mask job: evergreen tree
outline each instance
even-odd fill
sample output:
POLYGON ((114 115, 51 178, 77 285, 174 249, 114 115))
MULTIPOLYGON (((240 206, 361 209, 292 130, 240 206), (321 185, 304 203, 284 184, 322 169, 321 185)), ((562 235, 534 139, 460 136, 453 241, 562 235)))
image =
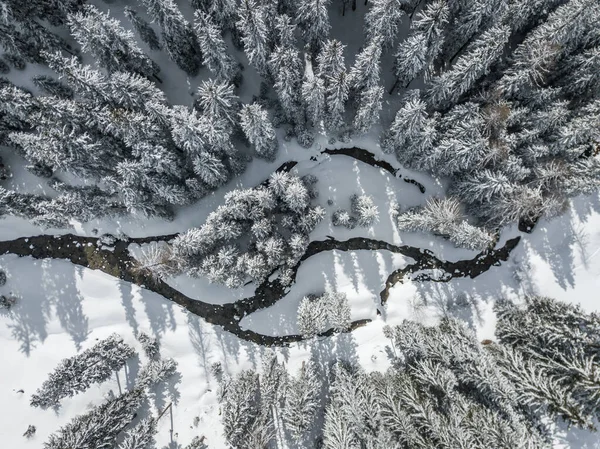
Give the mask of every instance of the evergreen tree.
POLYGON ((430 88, 427 93, 427 98, 430 105, 437 108, 453 104, 458 100, 460 96, 469 91, 480 78, 488 73, 492 64, 500 57, 509 38, 510 30, 507 26, 495 26, 484 33, 468 47, 466 51, 456 62, 451 69, 432 79, 430 88))
POLYGON ((243 0, 238 11, 238 20, 235 25, 241 34, 245 52, 249 61, 255 68, 261 76, 268 77, 268 64, 269 52, 271 43, 266 22, 266 7, 258 5, 255 0, 243 0))
POLYGON ((330 26, 327 8, 331 0, 300 0, 296 12, 296 19, 302 30, 305 40, 310 46, 312 51, 315 52, 320 48, 322 43, 328 37, 331 26, 330 26))
POLYGON ((69 99, 73 98, 74 92, 70 87, 66 86, 53 78, 45 75, 37 75, 32 78, 33 83, 41 90, 45 93, 58 97, 65 99, 69 99))
POLYGON ((212 80, 202 82, 198 89, 198 104, 203 113, 214 120, 220 121, 225 123, 232 128, 237 125, 237 112, 239 109, 239 98, 234 94, 232 85, 225 82, 220 82, 212 80))
POLYGON ((219 80, 228 81, 232 81, 236 74, 236 63, 232 56, 229 54, 227 46, 222 36, 220 28, 217 26, 210 15, 200 11, 196 11, 195 16, 195 30, 198 35, 200 47, 203 57, 203 62, 215 75, 219 80))
POLYGON ((382 86, 376 86, 363 92, 360 97, 359 107, 354 118, 353 127, 355 131, 361 134, 368 132, 373 125, 379 122, 379 115, 382 108, 382 98, 384 91, 382 86))
POLYGON ((302 64, 297 50, 292 47, 289 48, 277 47, 272 54, 269 62, 275 83, 274 87, 278 95, 279 102, 284 112, 286 120, 290 123, 297 124, 302 124, 304 115, 303 115, 300 104, 300 92, 302 77, 302 64))
POLYGON ((305 54, 305 70, 301 90, 301 94, 303 102, 306 108, 306 114, 310 122, 315 126, 319 126, 324 116, 325 102, 325 91, 324 82, 319 76, 314 73, 312 63, 308 54, 305 54))
POLYGON ((71 397, 78 393, 87 390, 93 383, 100 383, 108 379, 114 372, 122 368, 127 360, 135 354, 133 348, 123 342, 122 338, 114 334, 74 357, 64 359, 32 397, 31 406, 46 408, 58 405, 60 400, 66 397, 71 397))
POLYGON ((368 43, 380 38, 382 45, 387 47, 392 45, 398 33, 399 26, 405 13, 404 10, 406 0, 372 0, 370 8, 365 17, 365 31, 368 43))
POLYGON ((446 0, 438 0, 426 5, 416 16, 411 25, 412 30, 409 36, 399 44, 395 57, 394 70, 396 81, 391 91, 398 85, 408 86, 410 82, 424 72, 426 81, 430 78, 433 68, 433 63, 440 54, 443 46, 444 38, 444 27, 448 21, 449 11, 446 0))
POLYGON ((101 12, 95 7, 91 5, 86 5, 82 12, 69 16, 69 26, 74 37, 81 44, 83 52, 89 52, 94 56, 101 66, 105 67, 109 72, 124 71, 129 71, 149 77, 156 74, 159 70, 158 66, 144 54, 137 44, 132 33, 123 29, 118 21, 101 12))
POLYGON ((149 15, 154 21, 158 23, 162 31, 163 43, 164 47, 171 58, 176 64, 190 76, 196 76, 200 70, 202 57, 198 42, 192 26, 187 22, 176 4, 173 0, 141 0, 141 3, 145 5, 149 15))
POLYGON ((135 426, 125 431, 123 441, 118 445, 118 449, 146 449, 154 444, 154 436, 156 433, 156 421, 153 417, 143 419, 135 426))
POLYGON ((349 73, 350 87, 356 92, 361 92, 375 87, 379 84, 380 78, 380 61, 382 50, 382 42, 380 38, 375 38, 357 55, 356 60, 349 73))
POLYGON ((286 426, 290 431, 295 441, 300 444, 305 440, 308 433, 313 429, 320 405, 320 396, 321 384, 318 371, 314 362, 309 361, 303 364, 297 376, 292 378, 288 381, 283 418, 286 426))
POLYGON ((143 42, 147 44, 151 50, 159 50, 161 47, 159 39, 151 25, 137 14, 133 8, 126 6, 124 9, 124 15, 130 22, 143 42))
POLYGON ((240 125, 246 136, 250 142, 254 147, 256 152, 259 156, 271 161, 275 160, 277 149, 277 141, 275 131, 268 117, 268 113, 258 104, 245 105, 240 112, 240 125))

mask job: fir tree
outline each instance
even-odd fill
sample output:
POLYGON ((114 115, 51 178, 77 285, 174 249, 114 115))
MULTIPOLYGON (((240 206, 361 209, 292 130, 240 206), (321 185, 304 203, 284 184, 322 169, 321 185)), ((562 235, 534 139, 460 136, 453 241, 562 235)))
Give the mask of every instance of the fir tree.
POLYGON ((229 52, 220 30, 209 14, 200 11, 196 11, 195 16, 195 30, 198 35, 200 47, 203 57, 203 62, 215 75, 219 80, 226 81, 232 81, 236 74, 236 64, 229 52))
POLYGON ((71 397, 78 393, 87 390, 93 383, 100 383, 108 379, 114 372, 122 368, 127 360, 135 354, 133 348, 123 342, 122 338, 114 334, 74 357, 63 360, 60 364, 31 398, 31 406, 46 408, 58 405, 59 401, 66 397, 71 397))
POLYGON ((383 46, 391 46, 396 38, 400 24, 405 13, 404 10, 404 0, 372 0, 370 8, 365 17, 365 31, 368 43, 380 38, 383 46))
POLYGON ((268 63, 270 44, 270 40, 266 23, 266 6, 260 6, 253 0, 243 0, 238 11, 239 18, 235 25, 241 34, 245 52, 248 58, 249 62, 253 65, 260 75, 264 77, 268 76, 268 63))
POLYGON ((382 49, 382 42, 380 38, 375 38, 357 55, 356 60, 349 73, 349 80, 351 89, 356 92, 361 92, 375 87, 379 84, 380 76, 380 61, 382 49))
POLYGON ((296 12, 296 19, 303 32, 305 40, 310 46, 313 52, 317 51, 321 46, 322 42, 328 37, 330 29, 329 19, 327 10, 330 0, 300 0, 296 12))
POLYGON ((138 15, 133 8, 127 6, 124 9, 124 13, 125 17, 129 20, 139 36, 141 40, 147 44, 151 50, 159 50, 161 47, 159 39, 156 33, 149 23, 147 22, 138 15))
POLYGON ((379 115, 382 108, 382 99, 384 91, 382 86, 376 86, 363 92, 360 97, 359 107, 354 118, 353 127, 355 131, 361 134, 368 132, 373 125, 379 122, 379 115))
POLYGON ((140 0, 146 6, 148 13, 153 20, 158 23, 162 31, 163 43, 164 47, 171 58, 177 65, 189 75, 193 76, 197 75, 201 66, 202 57, 198 42, 192 26, 187 22, 173 0, 140 0))
POLYGON ((69 16, 69 26, 74 37, 81 45, 83 51, 89 52, 94 56, 101 66, 105 67, 109 72, 124 71, 129 71, 149 77, 156 74, 159 70, 158 66, 144 54, 135 41, 132 33, 123 29, 118 21, 101 12, 93 6, 87 4, 82 12, 69 16))
POLYGON ((314 73, 311 61, 309 56, 305 53, 305 70, 301 90, 302 99, 306 108, 306 114, 310 122, 315 126, 319 126, 324 116, 325 102, 325 87, 324 82, 319 76, 314 73))
POLYGON ((198 89, 198 103, 203 113, 210 117, 214 120, 221 121, 225 123, 232 128, 238 124, 236 115, 239 108, 239 98, 234 94, 232 85, 226 82, 220 82, 212 80, 202 82, 198 89))
POLYGON ((275 131, 269 119, 266 111, 258 104, 245 105, 240 112, 240 125, 246 136, 250 142, 254 147, 256 152, 259 156, 271 161, 275 160, 277 149, 277 143, 275 131))

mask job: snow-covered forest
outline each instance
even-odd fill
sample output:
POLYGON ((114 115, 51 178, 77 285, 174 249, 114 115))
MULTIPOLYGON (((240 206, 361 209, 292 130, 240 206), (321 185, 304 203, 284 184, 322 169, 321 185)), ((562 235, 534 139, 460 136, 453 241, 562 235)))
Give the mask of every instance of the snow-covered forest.
POLYGON ((231 449, 600 448, 600 319, 594 299, 600 283, 600 41, 600 1, 589 0, 0 0, 0 345, 6 366, 0 379, 0 438, 7 447, 57 449, 231 449))

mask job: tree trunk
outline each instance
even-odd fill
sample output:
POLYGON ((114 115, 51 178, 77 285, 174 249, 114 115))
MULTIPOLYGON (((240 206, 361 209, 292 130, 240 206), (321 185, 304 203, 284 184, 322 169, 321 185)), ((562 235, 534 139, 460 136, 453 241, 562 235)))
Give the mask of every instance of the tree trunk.
POLYGON ((356 0, 352 0, 352 10, 355 11, 356 9, 356 0))
POLYGON ((397 87, 399 83, 399 79, 398 77, 389 91, 388 94, 389 92, 390 96, 397 87))

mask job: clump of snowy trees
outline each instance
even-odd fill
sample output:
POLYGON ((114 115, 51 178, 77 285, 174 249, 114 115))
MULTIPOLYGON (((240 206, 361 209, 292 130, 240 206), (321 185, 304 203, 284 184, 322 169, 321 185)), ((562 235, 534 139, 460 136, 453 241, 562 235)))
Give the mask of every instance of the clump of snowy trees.
POLYGON ((134 349, 125 343, 119 335, 113 334, 90 348, 70 358, 64 359, 55 369, 31 398, 30 404, 35 407, 47 408, 57 406, 61 400, 87 390, 92 384, 105 382, 115 372, 120 370, 135 353, 134 349))
POLYGON ((503 301, 496 304, 498 342, 485 341, 480 343, 473 332, 457 320, 443 319, 439 325, 431 327, 408 321, 383 331, 391 341, 390 354, 392 365, 387 371, 367 373, 358 367, 340 361, 327 368, 308 361, 296 378, 291 378, 271 354, 263 362, 262 374, 249 370, 233 378, 226 377, 221 384, 221 409, 227 441, 234 447, 251 448, 258 440, 264 447, 275 438, 275 423, 282 423, 294 447, 314 447, 319 439, 324 449, 341 449, 351 447, 389 448, 393 447, 422 448, 460 447, 477 448, 501 447, 520 448, 552 446, 551 420, 562 420, 580 427, 591 427, 598 414, 598 363, 596 359, 600 337, 598 315, 582 313, 581 308, 546 298, 532 297, 522 307, 503 301))
POLYGON ((332 224, 335 226, 343 226, 352 229, 357 226, 364 227, 368 227, 375 223, 379 218, 378 208, 375 204, 374 199, 368 195, 359 195, 355 194, 350 197, 351 206, 350 211, 343 209, 339 209, 332 214, 332 224))
POLYGON ((313 175, 301 178, 285 172, 275 172, 262 186, 241 190, 235 190, 226 194, 224 203, 211 213, 200 228, 193 228, 179 235, 166 247, 153 247, 145 251, 140 258, 140 266, 160 277, 183 272, 193 276, 205 276, 212 282, 220 283, 232 288, 242 286, 248 279, 259 283, 277 269, 281 270, 280 280, 285 283, 291 282, 292 269, 300 260, 309 244, 308 235, 322 219, 325 213, 321 206, 311 206, 311 200, 315 195, 314 185, 316 179, 313 175))
POLYGON ((458 247, 482 251, 493 245, 496 239, 491 233, 480 227, 469 224, 461 210, 461 205, 456 199, 452 198, 439 199, 431 197, 423 207, 414 208, 398 215, 397 224, 399 229, 405 231, 413 231, 430 232, 447 238, 458 247))
MULTIPOLYGON (((598 190, 600 175, 598 127, 600 123, 599 33, 600 7, 596 0, 474 0, 366 1, 364 44, 350 62, 346 60, 344 42, 330 37, 331 26, 344 26, 344 20, 331 20, 330 14, 346 13, 347 0, 339 8, 328 1, 190 1, 195 13, 186 16, 174 0, 140 0, 140 4, 125 7, 122 21, 81 0, 4 0, 0 22, 1 71, 9 77, 0 79, 0 141, 24 157, 32 174, 49 179, 55 192, 46 196, 0 189, 0 213, 22 216, 44 226, 68 227, 71 220, 86 221, 99 216, 128 212, 171 217, 178 206, 191 203, 243 171, 249 153, 239 150, 249 142, 254 155, 271 161, 276 155, 278 144, 274 126, 286 126, 286 136, 309 148, 317 131, 342 140, 366 133, 384 117, 396 112, 393 123, 383 123, 382 147, 409 167, 449 178, 451 191, 483 225, 496 226, 516 221, 530 224, 542 216, 560 213, 571 196, 598 190), (191 77, 209 72, 215 79, 199 89, 195 108, 168 103, 158 64, 142 50, 165 51, 176 66, 191 77), (249 63, 262 79, 261 96, 241 106, 233 88, 244 88, 240 65, 229 44, 243 51, 249 63), (12 73, 30 63, 46 65, 62 79, 39 74, 32 80, 36 93, 16 86, 20 78, 12 73), (382 61, 393 55, 394 85, 384 89, 382 61), (81 64, 81 52, 97 60, 97 69, 81 64), (66 172, 86 182, 67 182, 66 172), (422 90, 409 90, 411 83, 422 85, 422 90), (400 32, 402 22, 409 27, 408 33, 400 32)), ((340 224, 352 222, 346 213, 339 213, 340 224)))
MULTIPOLYGON (((140 341, 147 352, 151 352, 152 358, 141 369, 132 389, 116 396, 111 392, 107 399, 84 414, 80 415, 51 435, 44 444, 44 449, 78 449, 97 448, 142 449, 154 446, 157 418, 150 416, 141 418, 137 416, 148 399, 148 393, 157 385, 168 380, 176 372, 177 364, 172 358, 162 359, 158 353, 156 344, 150 337, 140 334, 140 341)), ((44 407, 57 404, 60 399, 85 390, 93 383, 99 383, 109 378, 105 374, 121 368, 125 360, 135 354, 134 349, 123 343, 122 339, 116 335, 112 335, 91 348, 74 357, 64 360, 32 398, 32 405, 44 407)))
POLYGON ((298 310, 298 315, 297 322, 299 333, 305 337, 310 338, 332 329, 336 332, 348 331, 351 321, 350 317, 351 311, 345 294, 338 292, 326 292, 320 295, 308 295, 301 300, 298 310))
POLYGON ((220 380, 219 398, 225 438, 230 446, 240 449, 249 449, 268 446, 275 438, 277 425, 283 425, 295 447, 313 447, 309 438, 314 429, 315 422, 322 410, 321 392, 322 384, 317 366, 313 361, 305 362, 295 376, 290 375, 283 364, 278 361, 274 353, 266 353, 262 361, 262 371, 260 375, 252 370, 244 371, 235 377, 225 376, 220 380))

